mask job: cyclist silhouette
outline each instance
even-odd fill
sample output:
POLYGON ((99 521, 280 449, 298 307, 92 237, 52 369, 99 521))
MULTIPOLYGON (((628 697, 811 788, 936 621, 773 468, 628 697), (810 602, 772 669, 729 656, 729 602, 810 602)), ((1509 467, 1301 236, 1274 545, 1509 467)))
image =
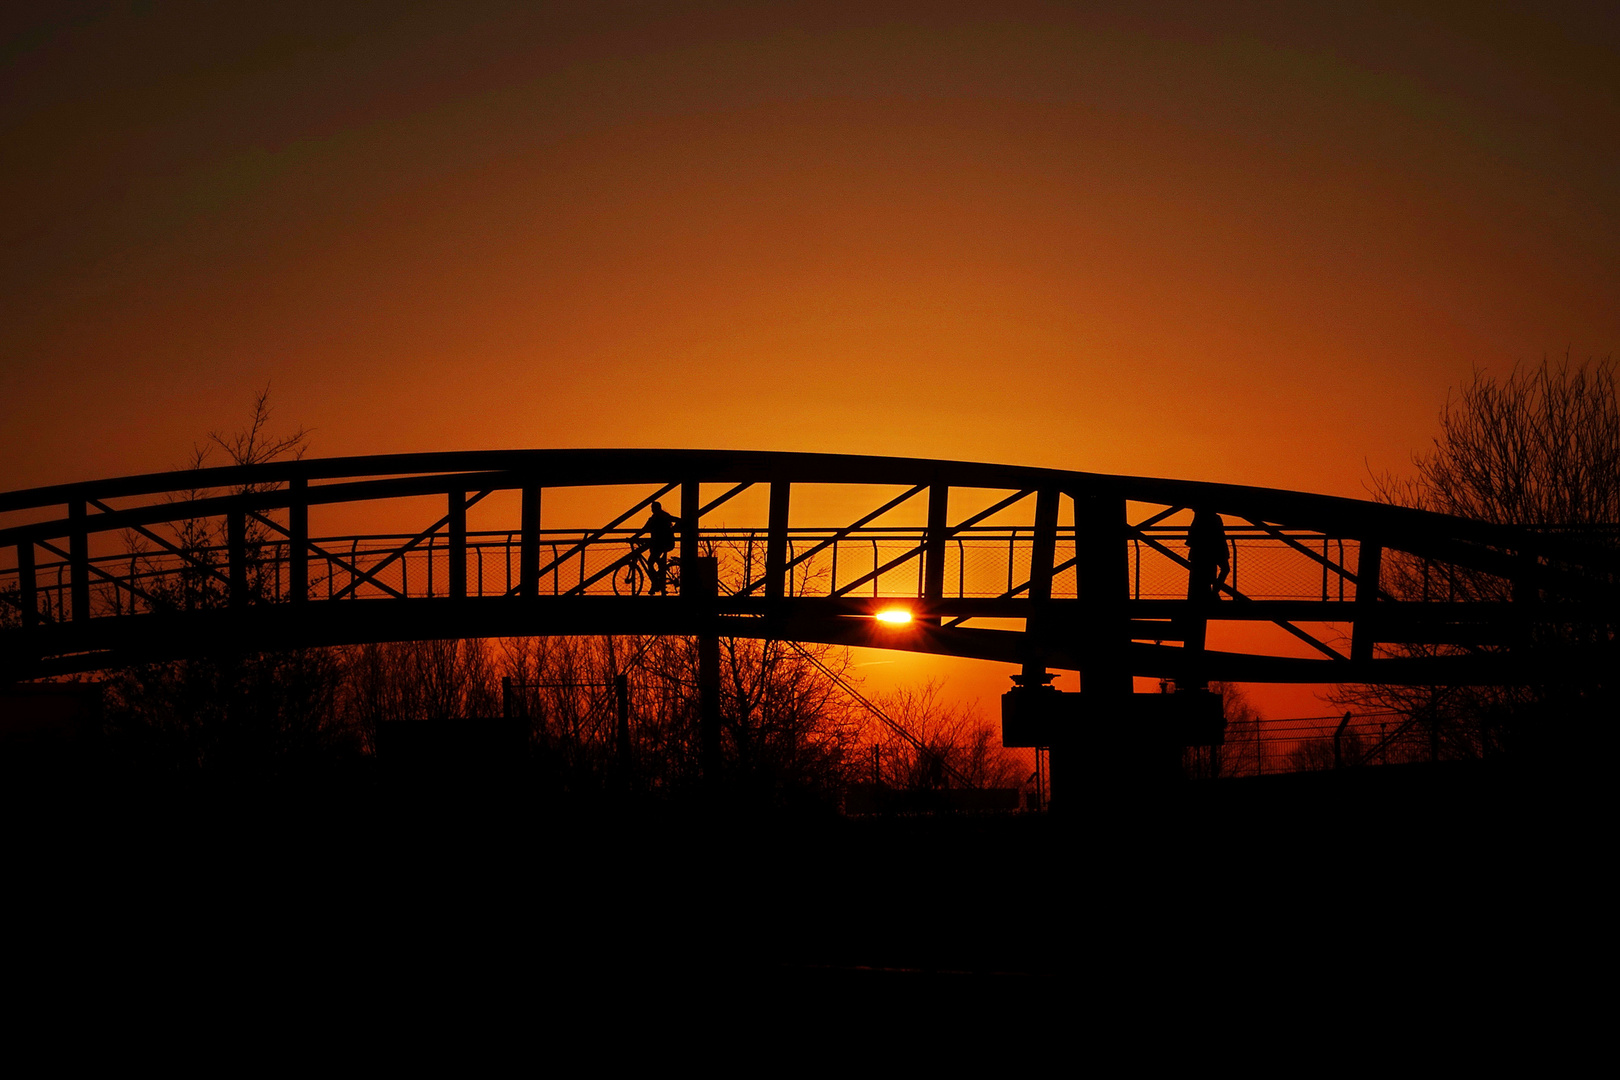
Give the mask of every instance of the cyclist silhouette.
POLYGON ((643 529, 649 534, 648 547, 648 564, 651 581, 650 593, 657 595, 666 594, 670 554, 675 546, 675 530, 678 520, 663 510, 660 504, 654 501, 651 508, 651 515, 643 529))

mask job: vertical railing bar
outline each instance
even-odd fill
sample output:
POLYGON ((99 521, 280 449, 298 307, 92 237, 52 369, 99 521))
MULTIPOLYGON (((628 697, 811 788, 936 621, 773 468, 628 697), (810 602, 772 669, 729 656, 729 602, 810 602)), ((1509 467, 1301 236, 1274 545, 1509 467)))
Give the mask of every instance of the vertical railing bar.
POLYGON ((21 625, 26 630, 30 630, 37 626, 39 619, 38 594, 38 581, 36 570, 34 544, 32 538, 24 538, 18 544, 16 550, 18 568, 19 598, 22 606, 21 625))
MULTIPOLYGON (((1343 568, 1346 564, 1343 537, 1337 539, 1338 555, 1338 565, 1343 568)), ((1345 580, 1345 575, 1341 572, 1338 576, 1338 598, 1341 603, 1345 598, 1344 592, 1345 580)))
POLYGON ((1139 538, 1133 538, 1132 542, 1135 552, 1135 599, 1139 601, 1142 599, 1141 588, 1141 544, 1139 538))
POLYGON ((1322 535, 1322 602, 1327 605, 1327 532, 1322 535))

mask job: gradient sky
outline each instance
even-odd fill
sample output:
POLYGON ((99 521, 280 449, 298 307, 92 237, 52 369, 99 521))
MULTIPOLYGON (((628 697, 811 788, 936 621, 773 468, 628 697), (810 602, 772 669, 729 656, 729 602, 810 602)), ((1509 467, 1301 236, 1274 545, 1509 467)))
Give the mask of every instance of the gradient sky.
POLYGON ((696 446, 906 454, 1218 480, 1360 495, 1368 467, 1401 469, 1432 437, 1449 387, 1544 355, 1609 356, 1620 339, 1620 22, 1614 4, 1224 4, 464 4, 49 4, 2 16, 0 489, 175 467, 207 429, 231 429, 266 382, 282 419, 312 427, 315 455, 522 446, 696 446))

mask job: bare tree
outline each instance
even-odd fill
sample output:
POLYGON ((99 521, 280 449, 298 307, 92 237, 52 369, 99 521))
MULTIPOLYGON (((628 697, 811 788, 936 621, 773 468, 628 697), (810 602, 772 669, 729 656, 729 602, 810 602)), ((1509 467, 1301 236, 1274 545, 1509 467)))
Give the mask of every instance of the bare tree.
POLYGON ((889 729, 871 725, 870 741, 878 747, 884 781, 897 788, 916 791, 945 789, 953 773, 975 788, 1017 787, 1029 765, 1014 753, 1001 746, 999 728, 976 715, 968 705, 943 701, 941 683, 932 680, 916 687, 900 689, 879 698, 878 704, 891 719, 913 737, 909 741, 889 729))
MULTIPOLYGON (((511 680, 513 704, 528 717, 536 747, 560 784, 581 790, 624 777, 627 763, 618 760, 626 749, 632 758, 632 783, 645 792, 677 796, 703 782, 697 641, 683 637, 516 638, 504 644, 505 675, 511 680), (622 675, 627 691, 629 747, 618 739, 614 684, 622 675)), ((795 647, 780 641, 722 638, 720 642, 720 708, 722 764, 729 790, 746 798, 778 805, 833 798, 845 782, 860 722, 833 675, 847 667, 847 651, 828 647, 795 647)))
MULTIPOLYGON (((1607 550, 1620 546, 1620 405, 1616 393, 1616 365, 1612 359, 1573 364, 1568 359, 1515 369, 1501 380, 1477 369, 1470 384, 1448 400, 1439 417, 1440 433, 1429 452, 1414 455, 1412 476, 1376 476, 1369 486, 1377 500, 1497 523, 1533 527, 1607 550)), ((1405 718, 1395 734, 1403 757, 1417 753, 1432 760, 1481 756, 1518 748, 1526 739, 1555 741, 1614 712, 1613 672, 1594 669, 1587 680, 1549 685, 1487 688, 1362 686, 1345 687, 1335 700, 1352 708, 1395 711, 1405 718)), ((1446 586, 1457 599, 1506 601, 1512 597, 1512 583, 1498 576, 1458 571, 1450 576, 1446 586)), ((1417 560, 1394 557, 1386 562, 1383 587, 1393 595, 1420 598, 1428 584, 1426 568, 1417 560)), ((1540 630, 1542 648, 1574 643, 1567 630, 1540 630)), ((1406 645, 1397 650, 1408 655, 1433 655, 1456 650, 1441 646, 1406 645)))
POLYGON ((307 451, 312 430, 300 426, 290 432, 275 435, 270 432, 272 409, 270 402, 270 383, 256 393, 250 411, 250 418, 246 427, 234 433, 226 434, 211 430, 208 435, 208 442, 193 448, 193 468, 202 468, 210 451, 214 446, 223 450, 234 465, 257 465, 289 456, 295 460, 302 458, 307 451))
POLYGON ((343 704, 348 716, 373 738, 379 723, 396 720, 488 718, 500 715, 501 705, 495 661, 488 643, 482 639, 446 640, 367 644, 345 650, 346 673, 343 704))
POLYGON ((1591 535, 1612 546, 1620 514, 1620 409, 1616 395, 1616 366, 1612 359, 1571 365, 1567 357, 1563 362, 1516 368, 1501 381, 1477 369, 1470 384, 1448 400, 1438 419, 1441 431, 1430 452, 1413 455, 1414 476, 1381 475, 1372 482, 1373 493, 1379 500, 1501 524, 1525 524, 1591 535))
MULTIPOLYGON (((309 761, 358 746, 341 691, 347 659, 335 650, 291 650, 245 654, 223 647, 215 653, 169 662, 134 666, 112 674, 107 685, 109 732, 128 755, 172 767, 229 767, 260 771, 309 761)), ((128 536, 132 561, 159 567, 165 572, 146 578, 151 609, 193 611, 225 606, 227 595, 220 522, 207 519, 186 519, 172 524, 168 539, 152 533, 128 536)), ((193 447, 189 465, 205 466, 212 446, 220 448, 238 465, 259 464, 288 455, 301 456, 307 447, 307 429, 271 436, 268 386, 254 397, 245 429, 233 436, 210 433, 209 443, 193 447)), ((271 600, 278 584, 268 527, 250 519, 247 539, 249 600, 271 600)))

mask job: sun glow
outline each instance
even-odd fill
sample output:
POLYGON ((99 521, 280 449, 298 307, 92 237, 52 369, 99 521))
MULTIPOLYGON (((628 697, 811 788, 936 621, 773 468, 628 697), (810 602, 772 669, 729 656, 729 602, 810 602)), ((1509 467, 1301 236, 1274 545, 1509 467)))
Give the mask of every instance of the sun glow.
POLYGON ((912 618, 910 611, 903 609, 889 609, 876 614, 877 620, 893 624, 908 624, 912 618))

